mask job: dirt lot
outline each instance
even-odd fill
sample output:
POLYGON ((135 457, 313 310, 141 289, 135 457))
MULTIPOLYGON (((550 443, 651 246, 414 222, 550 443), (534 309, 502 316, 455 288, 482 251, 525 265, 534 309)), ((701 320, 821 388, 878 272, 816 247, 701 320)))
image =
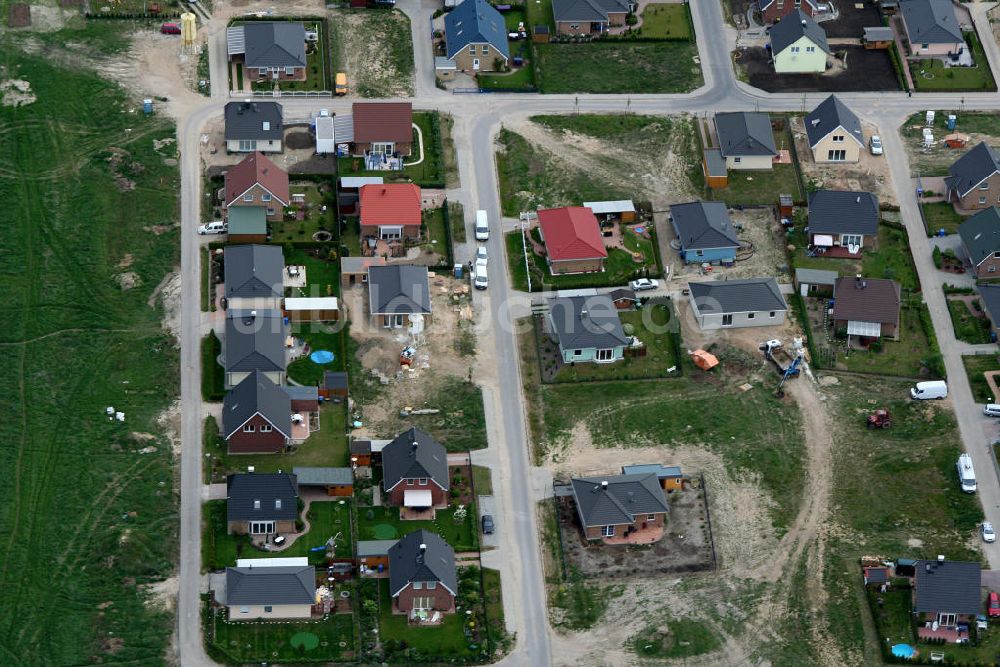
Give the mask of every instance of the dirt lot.
POLYGON ((899 90, 899 82, 887 51, 879 50, 867 50, 860 46, 836 46, 836 53, 846 53, 846 59, 833 58, 834 65, 823 74, 776 74, 764 47, 742 48, 737 63, 742 78, 752 85, 769 92, 837 92, 899 90), (849 68, 844 67, 845 60, 849 68))
POLYGON ((333 45, 337 53, 334 62, 338 71, 344 71, 347 75, 351 93, 363 97, 405 97, 413 94, 413 57, 409 19, 397 10, 362 11, 330 9, 329 13, 333 45))
MULTIPOLYGON (((285 127, 283 153, 267 155, 281 168, 291 174, 332 174, 336 172, 336 159, 332 156, 316 156, 314 138, 305 124, 290 124, 285 127)), ((224 132, 224 121, 219 117, 205 124, 200 145, 202 160, 206 170, 210 174, 217 172, 219 167, 229 167, 243 160, 248 154, 238 153, 228 154, 225 147, 224 132)))
POLYGON ((897 205, 895 192, 890 177, 888 164, 884 156, 872 156, 867 146, 867 138, 874 134, 878 134, 878 128, 870 124, 862 124, 866 144, 861 150, 859 163, 850 164, 817 164, 814 160, 804 125, 803 117, 797 116, 792 118, 791 124, 795 145, 804 179, 812 182, 818 187, 829 189, 867 191, 877 193, 880 203, 897 205))
POLYGON ((835 3, 839 15, 836 20, 821 22, 821 26, 825 31, 828 38, 862 38, 864 27, 882 26, 881 16, 875 4, 870 2, 861 3, 857 2, 844 1, 835 3))
POLYGON ((945 176, 949 166, 971 148, 981 142, 985 142, 995 148, 1000 149, 1000 117, 995 114, 971 114, 958 112, 958 124, 955 131, 970 136, 966 149, 952 149, 942 144, 943 137, 950 132, 945 127, 947 114, 957 112, 953 109, 946 111, 937 111, 934 132, 935 145, 927 150, 922 145, 923 114, 918 118, 912 118, 900 128, 900 133, 907 151, 913 175, 930 176, 945 176))

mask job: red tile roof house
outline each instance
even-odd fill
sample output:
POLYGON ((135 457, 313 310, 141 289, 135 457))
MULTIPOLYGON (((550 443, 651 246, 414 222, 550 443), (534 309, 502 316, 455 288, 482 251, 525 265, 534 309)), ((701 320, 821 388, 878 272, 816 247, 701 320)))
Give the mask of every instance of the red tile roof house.
POLYGON ((442 621, 443 615, 455 612, 455 600, 458 592, 456 567, 453 548, 438 535, 425 530, 418 530, 405 536, 388 549, 390 591, 392 598, 392 614, 406 614, 411 623, 436 624, 442 621))
POLYGON ((225 172, 225 205, 227 218, 230 207, 263 207, 266 211, 267 219, 271 221, 279 221, 283 220, 284 209, 290 202, 288 174, 260 152, 255 152, 225 172))
POLYGON ((599 223, 589 207, 564 207, 553 209, 544 209, 537 212, 540 233, 546 250, 548 266, 553 275, 595 272, 604 272, 604 262, 608 254, 605 247, 599 223))
POLYGON ((421 191, 418 186, 408 183, 397 183, 378 185, 365 185, 360 190, 360 225, 362 238, 371 237, 384 240, 419 239, 421 231, 422 216, 421 211, 421 191))
POLYGON ((819 4, 819 0, 759 0, 760 9, 762 17, 765 23, 774 23, 788 15, 799 9, 808 16, 813 17, 820 13, 818 8, 819 4))
POLYGON ((413 138, 412 103, 391 103, 355 102, 352 107, 353 128, 352 155, 362 156, 368 153, 390 155, 397 153, 402 156, 410 156, 413 138))
POLYGON ((447 507, 450 484, 446 449, 425 431, 414 427, 399 435, 382 449, 384 503, 403 508, 401 518, 406 510, 412 510, 419 513, 424 511, 447 507))

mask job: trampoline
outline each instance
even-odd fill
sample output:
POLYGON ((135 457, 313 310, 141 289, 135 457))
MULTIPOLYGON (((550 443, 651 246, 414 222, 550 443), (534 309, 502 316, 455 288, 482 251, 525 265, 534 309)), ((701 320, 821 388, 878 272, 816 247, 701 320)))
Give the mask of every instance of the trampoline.
POLYGON ((311 361, 317 364, 326 364, 331 363, 334 359, 334 354, 327 350, 318 350, 311 353, 310 356, 311 361))

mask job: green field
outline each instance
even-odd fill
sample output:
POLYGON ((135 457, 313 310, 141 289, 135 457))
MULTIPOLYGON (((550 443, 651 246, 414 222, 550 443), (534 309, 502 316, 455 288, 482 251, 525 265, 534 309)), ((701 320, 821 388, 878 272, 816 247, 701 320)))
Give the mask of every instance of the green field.
POLYGON ((436 518, 432 520, 400 520, 399 508, 390 506, 372 507, 359 507, 357 511, 358 533, 358 540, 395 539, 400 538, 414 531, 422 529, 437 533, 458 552, 471 551, 478 548, 478 523, 474 505, 468 505, 466 517, 457 523, 454 518, 455 511, 454 507, 436 510, 436 518))
POLYGON ((642 24, 635 33, 641 37, 651 39, 690 40, 693 38, 688 15, 689 11, 686 3, 653 3, 646 6, 640 14, 642 24))
POLYGON ((391 432, 399 433, 414 426, 422 428, 429 433, 451 452, 461 452, 485 448, 487 444, 484 406, 481 388, 476 384, 453 378, 445 378, 438 387, 428 393, 425 405, 414 405, 415 408, 427 407, 441 409, 439 414, 401 416, 397 415, 391 428, 391 432))
POLYGON ((689 42, 651 42, 647 43, 599 41, 590 43, 568 44, 549 43, 535 45, 540 73, 540 91, 546 93, 682 93, 691 91, 704 84, 700 66, 693 61, 697 53, 696 44, 689 42))
MULTIPOLYGON (((4 537, 0 545, 0 633, 3 637, 0 661, 11 665, 159 664, 176 627, 169 611, 149 602, 145 587, 176 573, 178 530, 172 449, 156 419, 177 395, 179 358, 175 340, 161 328, 162 309, 151 293, 179 262, 178 168, 163 163, 177 154, 172 142, 155 151, 153 141, 174 137, 174 125, 161 117, 126 113, 138 102, 83 67, 61 68, 40 57, 24 55, 9 34, 3 40, 4 68, 29 83, 37 101, 21 107, 0 106, 0 191, 9 205, 0 246, 0 266, 6 294, 0 345, 4 350, 0 462, 2 468, 0 524, 4 537), (107 405, 126 413, 125 424, 107 420, 107 405)), ((95 50, 114 51, 123 45, 116 28, 38 33, 44 45, 84 39, 95 50)))

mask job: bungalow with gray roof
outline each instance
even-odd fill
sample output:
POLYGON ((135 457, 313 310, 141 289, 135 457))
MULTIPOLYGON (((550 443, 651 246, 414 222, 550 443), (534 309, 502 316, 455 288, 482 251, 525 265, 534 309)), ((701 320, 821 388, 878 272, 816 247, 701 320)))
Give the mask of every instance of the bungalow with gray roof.
POLYGON ((666 518, 669 508, 656 472, 575 478, 571 480, 571 487, 579 521, 586 539, 622 544, 649 544, 657 541, 663 536, 666 518))
POLYGON ((995 205, 966 219, 958 228, 958 233, 967 257, 973 271, 977 277, 987 279, 1000 277, 1000 209, 995 205))
POLYGON ((630 0, 553 0, 551 4, 557 33, 567 35, 598 35, 606 33, 611 27, 620 27, 625 25, 627 15, 635 11, 636 4, 630 0))
POLYGON ((251 153, 257 151, 268 153, 281 153, 283 142, 283 113, 281 105, 275 102, 257 101, 234 101, 226 104, 224 108, 226 151, 230 153, 251 153))
POLYGON ((562 297, 553 299, 549 302, 549 310, 546 320, 549 334, 557 343, 564 363, 590 362, 599 363, 611 363, 624 359, 624 349, 629 345, 629 338, 625 333, 619 318, 618 310, 611 296, 603 293, 587 296, 562 297))
POLYGON ((308 565, 308 558, 256 559, 241 560, 237 567, 227 567, 225 573, 225 601, 230 621, 268 619, 309 619, 316 600, 316 572, 314 567, 308 565))
POLYGON ((698 201, 688 203, 671 205, 669 219, 680 245, 679 254, 684 263, 732 264, 735 260, 740 243, 736 230, 729 217, 727 206, 721 202, 709 202, 698 201))
POLYGON ((945 637, 948 641, 957 642, 962 640, 961 625, 965 627, 964 640, 968 642, 968 628, 983 608, 982 575, 980 563, 947 560, 942 556, 935 560, 918 560, 914 567, 912 600, 918 639, 945 637))
POLYGON ((914 57, 942 57, 957 58, 965 49, 966 45, 954 6, 950 0, 899 0, 899 11, 909 45, 910 55, 914 57))
POLYGON ((227 50, 230 63, 242 65, 244 77, 249 81, 305 81, 307 64, 306 47, 306 31, 303 23, 287 21, 253 21, 227 27, 227 50))
POLYGON ((250 374, 259 371, 275 384, 280 385, 284 384, 287 365, 285 346, 286 330, 281 312, 276 310, 227 310, 226 315, 226 323, 223 354, 223 364, 225 371, 225 387, 231 389, 239 384, 250 374))
POLYGON ((384 328, 400 328, 426 325, 430 321, 431 311, 431 300, 428 269, 424 266, 398 265, 368 266, 369 307, 371 316, 375 319, 378 325, 384 328))
POLYGON ((838 247, 846 249, 850 254, 856 255, 864 248, 874 248, 877 242, 880 217, 878 199, 873 193, 858 191, 818 190, 809 196, 808 205, 808 223, 807 232, 810 245, 825 249, 838 247))
POLYGON ((282 247, 274 245, 239 245, 226 247, 224 251, 224 281, 226 302, 226 308, 234 310, 277 310, 281 308, 283 296, 283 275, 284 261, 282 247))
POLYGON ((778 155, 768 114, 759 112, 727 112, 715 114, 715 122, 720 152, 726 163, 727 169, 748 170, 772 170, 774 156, 778 155))
POLYGON ((691 308, 696 321, 702 330, 713 330, 723 328, 774 326, 784 324, 787 308, 787 304, 774 277, 726 280, 703 283, 691 282, 689 286, 691 308))
POLYGON ((981 283, 976 286, 983 309, 991 325, 991 331, 995 334, 1000 335, 1000 284, 981 283))

